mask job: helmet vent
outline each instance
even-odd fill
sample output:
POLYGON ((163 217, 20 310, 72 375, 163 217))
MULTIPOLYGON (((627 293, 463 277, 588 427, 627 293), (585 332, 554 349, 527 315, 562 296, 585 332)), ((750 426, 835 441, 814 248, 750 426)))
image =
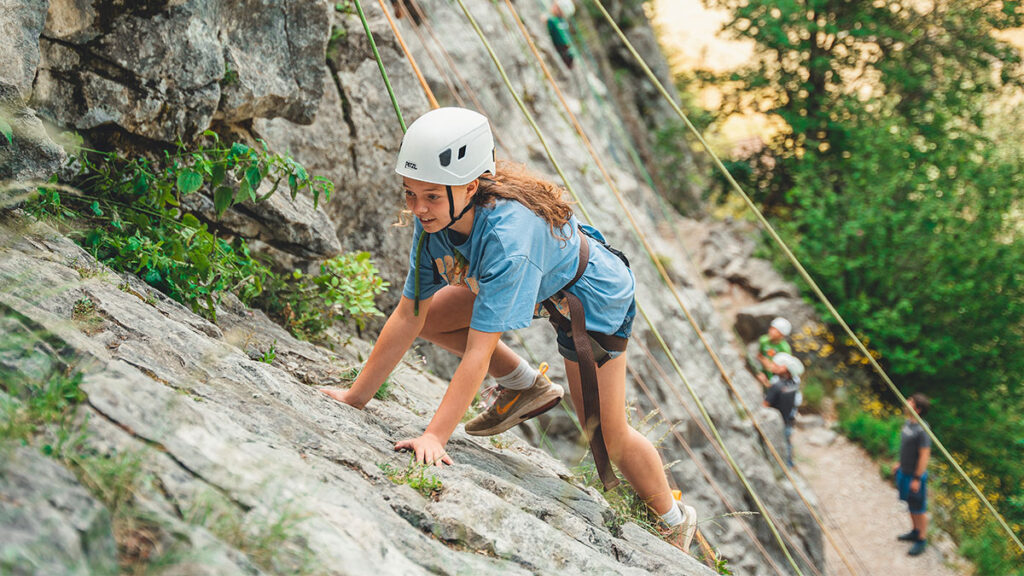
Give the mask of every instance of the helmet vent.
POLYGON ((465 157, 466 151, 466 147, 465 145, 461 147, 460 146, 457 159, 461 160, 465 157))
POLYGON ((447 167, 451 162, 452 150, 449 148, 442 152, 439 156, 439 160, 442 167, 447 167))

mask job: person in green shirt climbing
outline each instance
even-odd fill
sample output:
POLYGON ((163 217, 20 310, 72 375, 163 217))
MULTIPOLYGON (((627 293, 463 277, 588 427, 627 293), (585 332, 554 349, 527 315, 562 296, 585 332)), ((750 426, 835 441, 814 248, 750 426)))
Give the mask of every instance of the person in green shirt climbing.
POLYGON ((551 3, 550 15, 547 21, 547 27, 553 43, 560 57, 567 67, 571 70, 576 55, 574 46, 571 41, 569 19, 575 14, 575 6, 572 0, 556 0, 551 3))
POLYGON ((786 318, 776 317, 770 324, 767 334, 761 336, 759 340, 759 347, 756 359, 762 365, 756 373, 757 379, 765 386, 769 386, 769 380, 774 374, 771 369, 771 361, 776 354, 781 353, 791 354, 792 350, 786 339, 791 333, 792 325, 786 318))

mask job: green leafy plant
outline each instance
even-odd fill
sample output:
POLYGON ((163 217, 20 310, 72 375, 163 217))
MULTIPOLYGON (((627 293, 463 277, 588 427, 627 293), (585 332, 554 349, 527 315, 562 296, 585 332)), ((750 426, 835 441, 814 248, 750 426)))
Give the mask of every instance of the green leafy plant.
POLYGON ((268 348, 266 351, 260 354, 259 361, 263 362, 267 364, 272 364, 276 357, 276 347, 277 339, 268 348))
POLYGON ((83 374, 76 372, 54 371, 41 380, 21 375, 4 375, 0 386, 5 394, 0 394, 0 439, 13 440, 25 440, 46 424, 65 421, 71 414, 75 406, 87 398, 80 388, 83 374))
POLYGON ((312 192, 316 203, 321 195, 328 196, 334 186, 324 178, 310 178, 304 169, 292 160, 238 143, 222 148, 215 134, 210 134, 214 146, 188 151, 181 145, 158 162, 145 158, 125 159, 117 154, 82 149, 78 155, 79 173, 67 184, 81 191, 76 194, 67 193, 67 186, 44 187, 29 205, 30 213, 51 217, 67 225, 78 242, 102 262, 117 270, 134 272, 146 282, 211 319, 215 319, 215 303, 221 292, 233 291, 246 303, 262 292, 271 270, 252 256, 245 242, 240 237, 229 241, 214 234, 207 223, 181 208, 181 199, 206 187, 213 195, 216 215, 220 215, 232 205, 244 201, 261 202, 277 191, 282 182, 286 182, 293 196, 304 189, 312 192), (269 190, 257 196, 257 191, 264 180, 270 182, 269 190))
POLYGON ((28 206, 30 213, 56 221, 97 259, 116 270, 129 272, 211 320, 216 320, 216 305, 223 292, 235 293, 245 304, 260 305, 298 336, 309 339, 319 337, 332 323, 353 318, 361 328, 366 317, 382 314, 374 305, 374 297, 387 288, 367 253, 344 254, 322 262, 319 274, 279 275, 252 254, 243 238, 221 236, 215 222, 206 222, 182 208, 182 199, 203 189, 212 196, 217 218, 233 205, 242 202, 262 202, 284 187, 295 197, 299 192, 311 194, 315 207, 333 191, 333 184, 323 177, 311 177, 302 166, 290 158, 239 143, 223 147, 215 133, 206 132, 207 144, 188 149, 181 145, 158 160, 142 157, 130 159, 111 153, 80 149, 76 159, 80 171, 71 181, 41 188, 28 206))
POLYGON ((893 416, 879 417, 847 403, 839 406, 839 426, 846 436, 859 443, 872 455, 876 457, 883 457, 892 460, 898 457, 900 430, 904 419, 899 416, 893 416))
POLYGON ((415 456, 411 456, 408 464, 403 468, 396 467, 388 463, 379 463, 378 467, 394 484, 407 484, 426 498, 432 498, 439 494, 443 487, 441 480, 430 471, 432 465, 416 463, 415 456))
POLYGON ((261 306, 277 317, 296 335, 310 339, 324 331, 334 323, 344 319, 353 319, 361 330, 365 325, 365 320, 370 317, 384 315, 375 305, 375 297, 387 290, 389 283, 383 280, 367 252, 342 254, 321 263, 318 274, 304 274, 296 269, 289 278, 276 278, 267 293, 260 301, 261 306))

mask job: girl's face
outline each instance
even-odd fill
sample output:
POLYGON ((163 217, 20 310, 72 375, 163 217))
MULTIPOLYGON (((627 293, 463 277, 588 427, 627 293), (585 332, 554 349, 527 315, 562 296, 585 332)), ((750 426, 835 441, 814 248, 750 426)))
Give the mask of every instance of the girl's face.
MULTIPOLYGON (((446 227, 451 221, 451 214, 445 185, 436 184, 420 181, 405 177, 403 181, 407 208, 420 222, 426 233, 435 233, 446 227)), ((460 214, 477 189, 477 180, 465 185, 451 187, 454 201, 454 215, 460 214)), ((452 227, 457 230, 463 224, 472 222, 472 218, 468 218, 472 213, 472 209, 452 227)))

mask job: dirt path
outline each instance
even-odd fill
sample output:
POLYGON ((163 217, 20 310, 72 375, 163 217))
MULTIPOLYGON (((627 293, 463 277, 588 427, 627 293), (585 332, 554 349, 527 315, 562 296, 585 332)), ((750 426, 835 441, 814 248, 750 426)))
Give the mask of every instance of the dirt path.
MULTIPOLYGON (((820 427, 796 430, 793 437, 797 468, 810 484, 820 500, 820 514, 860 576, 958 576, 972 573, 970 565, 955 556, 955 545, 943 534, 929 533, 929 546, 925 553, 917 557, 907 556, 908 544, 896 541, 896 535, 906 532, 911 527, 906 504, 898 500, 894 487, 879 477, 878 467, 863 450, 843 437, 820 427), (850 544, 856 551, 850 552, 850 544)), ((826 539, 825 544, 829 575, 847 575, 848 571, 839 556, 826 539)))

